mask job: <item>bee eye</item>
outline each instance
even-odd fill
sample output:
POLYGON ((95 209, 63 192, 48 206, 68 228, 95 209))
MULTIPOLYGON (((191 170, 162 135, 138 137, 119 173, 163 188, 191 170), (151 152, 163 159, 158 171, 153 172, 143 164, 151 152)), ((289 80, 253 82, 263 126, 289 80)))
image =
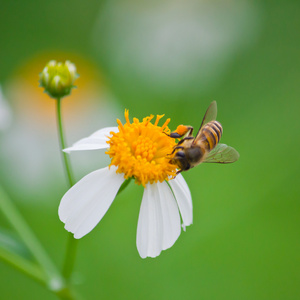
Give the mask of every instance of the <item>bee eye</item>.
POLYGON ((182 151, 178 151, 176 154, 177 157, 184 158, 185 157, 185 153, 182 151))

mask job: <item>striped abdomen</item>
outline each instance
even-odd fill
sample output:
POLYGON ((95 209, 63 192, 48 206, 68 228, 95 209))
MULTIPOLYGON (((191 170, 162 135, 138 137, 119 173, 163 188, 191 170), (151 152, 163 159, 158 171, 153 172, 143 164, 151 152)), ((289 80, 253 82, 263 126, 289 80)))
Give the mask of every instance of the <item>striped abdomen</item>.
POLYGON ((208 150, 209 151, 213 149, 219 142, 223 132, 222 125, 217 121, 211 121, 203 126, 200 132, 199 140, 197 137, 197 140, 201 141, 204 145, 207 151, 208 150))

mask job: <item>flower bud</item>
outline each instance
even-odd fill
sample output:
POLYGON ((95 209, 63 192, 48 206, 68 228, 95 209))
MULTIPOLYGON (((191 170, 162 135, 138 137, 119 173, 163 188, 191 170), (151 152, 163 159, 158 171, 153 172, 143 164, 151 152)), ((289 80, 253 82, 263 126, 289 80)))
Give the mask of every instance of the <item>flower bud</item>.
POLYGON ((55 98, 61 98, 65 96, 70 94, 72 88, 75 87, 73 84, 76 79, 79 75, 76 72, 76 66, 69 61, 65 61, 65 63, 60 63, 62 62, 57 63, 54 59, 48 62, 48 63, 40 74, 40 86, 45 88, 45 92, 49 94, 50 97, 55 98))

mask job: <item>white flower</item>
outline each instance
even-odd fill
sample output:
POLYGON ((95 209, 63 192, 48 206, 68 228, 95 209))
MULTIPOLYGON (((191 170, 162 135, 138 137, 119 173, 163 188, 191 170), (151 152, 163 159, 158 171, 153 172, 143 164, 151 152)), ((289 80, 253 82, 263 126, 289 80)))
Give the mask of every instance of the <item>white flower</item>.
POLYGON ((181 215, 183 228, 192 224, 192 201, 189 189, 182 175, 178 175, 174 178, 176 171, 176 166, 170 164, 170 160, 167 156, 174 146, 175 142, 164 133, 169 132, 168 126, 169 118, 161 127, 156 125, 162 116, 158 116, 154 124, 150 122, 153 116, 145 118, 140 122, 135 118, 133 123, 129 123, 128 111, 125 111, 126 122, 124 125, 118 120, 119 127, 109 127, 101 129, 90 136, 79 141, 63 151, 68 152, 82 150, 107 149, 112 161, 110 166, 93 172, 87 175, 76 184, 63 196, 59 208, 59 217, 65 224, 65 229, 73 233, 75 238, 81 238, 92 230, 104 216, 115 198, 122 183, 128 178, 135 178, 136 183, 144 186, 144 192, 140 209, 137 231, 137 248, 141 258, 158 256, 162 251, 171 247, 180 235, 181 229, 181 215))

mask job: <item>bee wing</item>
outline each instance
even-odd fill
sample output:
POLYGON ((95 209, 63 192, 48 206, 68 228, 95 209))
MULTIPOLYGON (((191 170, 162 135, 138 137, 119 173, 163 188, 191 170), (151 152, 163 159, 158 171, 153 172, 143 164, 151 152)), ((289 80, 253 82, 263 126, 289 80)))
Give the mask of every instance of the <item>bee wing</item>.
POLYGON ((204 125, 211 121, 216 120, 217 116, 217 105, 216 101, 213 101, 208 108, 205 114, 199 129, 195 138, 196 140, 201 130, 204 125))
POLYGON ((239 158, 239 153, 233 148, 225 144, 218 144, 214 149, 209 152, 207 156, 204 160, 203 162, 208 163, 221 163, 225 164, 228 163, 232 163, 238 160, 239 158))

